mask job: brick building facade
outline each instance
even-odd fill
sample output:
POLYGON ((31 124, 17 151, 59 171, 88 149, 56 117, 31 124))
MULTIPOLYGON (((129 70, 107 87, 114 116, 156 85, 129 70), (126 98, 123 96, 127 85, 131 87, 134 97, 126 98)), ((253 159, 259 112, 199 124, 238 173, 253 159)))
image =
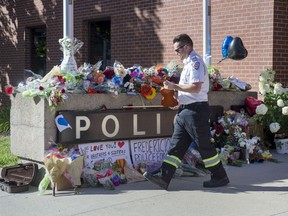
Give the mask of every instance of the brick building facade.
MULTIPOLYGON (((203 38, 202 1, 184 0, 156 0, 112 1, 74 0, 74 36, 85 43, 76 56, 78 65, 89 61, 89 24, 93 21, 109 21, 111 26, 111 62, 120 61, 125 67, 129 67, 136 63, 145 67, 149 67, 156 64, 165 64, 178 58, 173 51, 172 40, 175 35, 185 32, 191 36, 194 42, 194 47, 197 52, 202 55, 203 38)), ((273 68, 276 72, 276 79, 286 85, 288 84, 288 4, 287 0, 244 0, 240 1, 234 0, 211 0, 211 51, 212 59, 211 64, 218 67, 223 77, 234 76, 251 84, 254 91, 258 91, 258 79, 259 73, 267 68, 273 68), (249 54, 244 60, 238 61, 228 59, 217 65, 222 56, 221 48, 223 39, 229 35, 241 38, 249 54)), ((4 88, 6 84, 16 85, 23 80, 23 69, 31 69, 33 62, 31 55, 31 30, 40 27, 45 28, 46 34, 47 54, 44 60, 47 73, 55 65, 59 65, 63 54, 59 49, 58 39, 63 38, 63 0, 1 0, 0 5, 0 23, 1 27, 0 34, 0 105, 9 104, 9 98, 5 94, 4 88)))

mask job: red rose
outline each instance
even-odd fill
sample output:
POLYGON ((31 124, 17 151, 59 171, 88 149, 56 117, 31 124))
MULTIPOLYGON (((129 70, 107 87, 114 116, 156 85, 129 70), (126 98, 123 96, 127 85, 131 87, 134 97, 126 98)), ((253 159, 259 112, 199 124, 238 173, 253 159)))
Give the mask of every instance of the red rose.
POLYGON ((37 88, 41 91, 45 89, 41 86, 40 86, 37 88))
POLYGON ((5 90, 6 94, 10 95, 13 94, 14 90, 15 89, 11 86, 7 86, 6 88, 5 86, 5 90))
POLYGON ((61 81, 63 77, 64 76, 58 75, 57 76, 59 81, 61 81))
POLYGON ((222 85, 218 83, 214 83, 214 85, 213 86, 215 91, 220 91, 222 89, 222 85))
POLYGON ((94 94, 98 92, 95 90, 95 89, 89 88, 87 93, 90 94, 94 94))
POLYGON ((224 131, 224 127, 221 125, 215 125, 214 128, 216 130, 215 133, 216 136, 220 136, 223 131, 224 131))
POLYGON ((115 74, 114 72, 115 71, 110 69, 106 69, 103 71, 103 75, 104 74, 106 78, 111 80, 115 74))

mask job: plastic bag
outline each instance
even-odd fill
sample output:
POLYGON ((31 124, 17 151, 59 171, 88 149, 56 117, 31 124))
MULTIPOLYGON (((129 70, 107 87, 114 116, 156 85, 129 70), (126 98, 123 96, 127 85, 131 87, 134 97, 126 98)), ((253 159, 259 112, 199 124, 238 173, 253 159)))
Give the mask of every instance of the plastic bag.
POLYGON ((88 168, 84 168, 83 171, 82 175, 84 182, 84 183, 88 184, 93 187, 96 187, 99 181, 98 180, 96 176, 97 172, 95 170, 88 168))
POLYGON ((228 78, 229 82, 233 84, 239 88, 240 90, 245 91, 246 91, 251 89, 251 85, 234 77, 233 78, 232 76, 228 78))
POLYGON ((114 184, 113 183, 111 179, 111 175, 109 176, 107 176, 102 178, 98 178, 99 182, 99 183, 103 185, 105 189, 111 190, 115 190, 114 184))
POLYGON ((68 165, 66 171, 65 173, 64 171, 64 175, 69 181, 72 185, 73 187, 81 185, 81 181, 80 178, 82 173, 84 160, 84 156, 79 156, 69 164, 68 165))
POLYGON ((51 182, 51 178, 50 180, 48 173, 47 175, 47 172, 39 184, 38 189, 38 191, 41 193, 39 194, 44 194, 48 187, 51 182))
POLYGON ((124 169, 124 173, 126 177, 128 183, 134 182, 145 181, 145 179, 142 174, 138 172, 138 171, 134 169, 126 163, 125 164, 124 169))
POLYGON ((114 64, 113 65, 115 75, 120 77, 122 78, 126 76, 127 74, 127 70, 125 68, 119 61, 115 60, 114 64))

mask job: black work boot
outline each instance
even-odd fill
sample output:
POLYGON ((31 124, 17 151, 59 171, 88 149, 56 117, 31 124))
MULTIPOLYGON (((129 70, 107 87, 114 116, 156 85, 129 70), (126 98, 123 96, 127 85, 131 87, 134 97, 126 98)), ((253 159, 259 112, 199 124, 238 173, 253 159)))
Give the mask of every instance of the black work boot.
POLYGON ((209 169, 211 172, 211 180, 203 182, 203 187, 210 187, 208 188, 215 187, 219 187, 227 185, 229 183, 229 179, 228 178, 225 170, 221 162, 219 163, 221 164, 215 165, 217 166, 209 169))
POLYGON ((160 172, 154 173, 156 172, 151 173, 145 172, 143 175, 145 178, 146 179, 152 183, 157 185, 166 190, 167 190, 170 182, 175 172, 176 168, 173 166, 164 162, 163 163, 160 169, 160 172))

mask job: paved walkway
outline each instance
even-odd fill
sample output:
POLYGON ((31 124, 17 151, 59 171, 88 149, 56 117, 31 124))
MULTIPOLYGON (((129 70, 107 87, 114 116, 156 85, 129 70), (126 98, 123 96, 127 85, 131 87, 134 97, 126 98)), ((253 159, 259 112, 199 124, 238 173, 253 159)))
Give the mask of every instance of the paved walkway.
POLYGON ((0 216, 55 216, 59 215, 64 216, 155 216, 190 216, 257 216, 288 216, 288 155, 280 155, 273 152, 273 156, 279 160, 279 163, 268 162, 245 165, 242 167, 227 167, 227 172, 230 178, 231 183, 227 186, 219 188, 209 189, 202 187, 202 182, 210 177, 207 176, 203 177, 182 177, 174 178, 171 183, 168 191, 162 190, 147 181, 116 186, 116 190, 111 191, 100 188, 83 188, 79 189, 80 194, 76 195, 71 191, 61 191, 57 192, 55 197, 52 196, 52 190, 48 190, 44 195, 39 195, 37 188, 31 186, 28 192, 16 194, 11 194, 0 191, 0 216))

